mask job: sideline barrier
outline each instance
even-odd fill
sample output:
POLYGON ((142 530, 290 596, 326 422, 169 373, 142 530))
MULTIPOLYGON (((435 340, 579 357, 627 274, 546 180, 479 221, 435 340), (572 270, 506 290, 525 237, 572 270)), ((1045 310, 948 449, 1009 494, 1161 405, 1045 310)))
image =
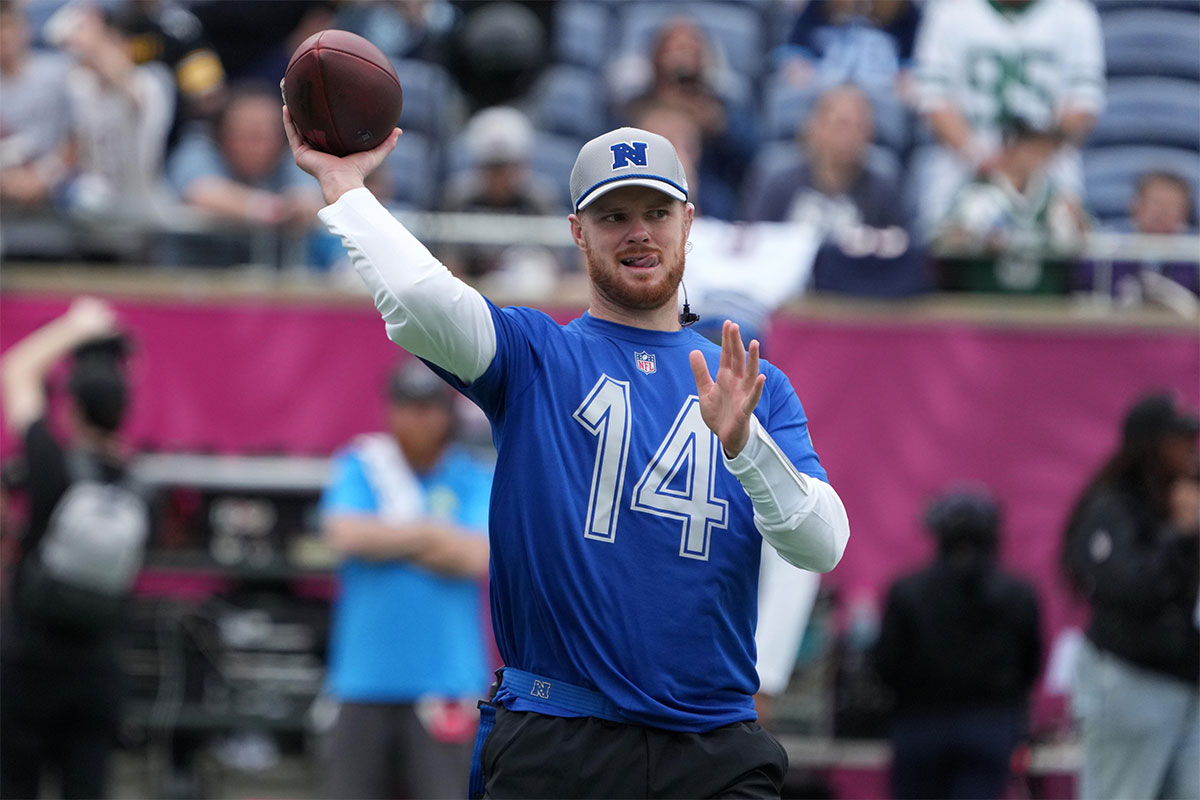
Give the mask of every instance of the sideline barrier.
MULTIPOLYGON (((879 602, 893 577, 919 564, 932 548, 918 521, 925 502, 949 483, 974 479, 989 484, 1006 505, 1004 563, 1035 581, 1043 604, 1043 625, 1049 640, 1082 621, 1083 610, 1066 595, 1054 565, 1062 524, 1073 497, 1116 442, 1119 419, 1135 396, 1148 389, 1171 388, 1193 407, 1200 406, 1200 332, 1194 322, 1162 311, 1104 312, 1065 299, 931 296, 894 304, 806 298, 790 304, 771 320, 764 354, 788 374, 806 406, 817 451, 848 508, 853 536, 844 561, 822 581, 844 600, 865 595, 879 602)), ((73 270, 46 266, 4 270, 0 278, 0 349, 56 315, 81 291, 108 295, 138 343, 133 365, 137 389, 129 433, 133 444, 158 450, 325 456, 352 435, 374 428, 383 413, 380 386, 400 354, 387 338, 366 294, 318 281, 296 281, 273 272, 208 276, 185 271, 73 270)), ((576 316, 587 294, 569 281, 545 308, 560 321, 576 316)), ((0 454, 12 454, 16 444, 7 432, 0 436, 0 454)), ((1055 713, 1043 694, 1034 719, 1055 713)))

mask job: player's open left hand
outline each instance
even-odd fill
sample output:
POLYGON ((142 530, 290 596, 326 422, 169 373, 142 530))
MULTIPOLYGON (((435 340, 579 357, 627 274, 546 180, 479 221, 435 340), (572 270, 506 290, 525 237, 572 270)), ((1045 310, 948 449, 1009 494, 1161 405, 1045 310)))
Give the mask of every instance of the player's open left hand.
POLYGON ((363 187, 366 176, 373 172, 393 150, 402 132, 398 127, 379 145, 371 150, 353 153, 342 157, 323 152, 309 145, 303 138, 292 120, 288 110, 285 105, 282 110, 284 129, 296 164, 318 180, 327 203, 334 203, 344 192, 363 187))
POLYGON ((752 340, 747 351, 736 323, 726 320, 723 325, 721 351, 718 371, 715 380, 710 374, 705 359, 699 350, 691 351, 689 358, 696 382, 702 418, 707 426, 716 434, 728 456, 733 457, 742 451, 749 437, 749 422, 752 413, 762 395, 765 379, 759 368, 759 341, 752 340))

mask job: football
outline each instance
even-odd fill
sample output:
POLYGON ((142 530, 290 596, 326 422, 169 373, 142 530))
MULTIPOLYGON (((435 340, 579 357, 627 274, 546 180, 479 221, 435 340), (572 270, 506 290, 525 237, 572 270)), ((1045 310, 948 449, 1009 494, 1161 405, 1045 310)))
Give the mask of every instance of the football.
POLYGON ((284 101, 299 132, 312 147, 339 156, 371 149, 383 142, 399 121, 403 100, 403 91, 393 67, 386 56, 370 41, 351 32, 331 29, 313 34, 297 48, 289 61, 282 85, 284 101))

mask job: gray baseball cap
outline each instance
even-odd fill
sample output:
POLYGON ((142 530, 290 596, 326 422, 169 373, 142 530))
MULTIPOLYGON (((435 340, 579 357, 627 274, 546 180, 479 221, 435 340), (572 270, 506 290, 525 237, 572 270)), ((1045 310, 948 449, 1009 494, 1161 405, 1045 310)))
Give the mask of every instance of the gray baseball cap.
POLYGON ((597 137, 584 144, 579 153, 570 176, 570 186, 575 212, 580 211, 606 193, 622 186, 637 185, 653 188, 681 201, 688 201, 688 187, 683 167, 672 144, 663 136, 632 127, 623 127, 597 137))

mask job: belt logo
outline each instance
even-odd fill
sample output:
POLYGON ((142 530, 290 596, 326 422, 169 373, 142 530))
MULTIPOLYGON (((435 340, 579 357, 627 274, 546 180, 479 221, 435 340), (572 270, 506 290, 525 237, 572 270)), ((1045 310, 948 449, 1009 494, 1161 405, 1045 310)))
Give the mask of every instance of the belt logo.
POLYGON ((531 690, 531 695, 545 699, 549 699, 551 684, 548 682, 538 680, 534 680, 532 689, 531 690))

